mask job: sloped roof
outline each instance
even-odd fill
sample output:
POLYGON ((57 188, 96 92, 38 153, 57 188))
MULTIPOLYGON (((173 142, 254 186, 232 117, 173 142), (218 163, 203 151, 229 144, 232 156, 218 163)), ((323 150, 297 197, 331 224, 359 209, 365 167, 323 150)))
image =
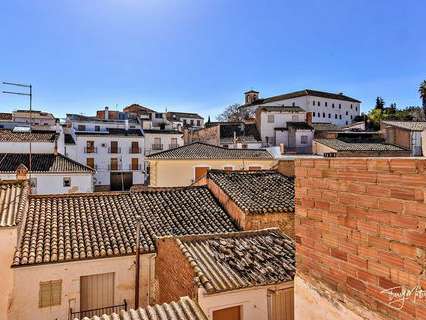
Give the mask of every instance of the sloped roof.
POLYGON ((149 155, 145 158, 159 160, 188 159, 188 160, 195 159, 260 159, 258 160, 267 159, 273 159, 272 155, 265 149, 230 149, 204 143, 200 142, 195 142, 190 144, 149 155))
POLYGON ((334 93, 327 92, 309 89, 304 90, 296 91, 275 96, 255 100, 253 103, 244 105, 243 106, 255 105, 268 103, 282 100, 295 98, 309 95, 319 97, 339 100, 353 102, 357 103, 361 103, 361 101, 345 95, 344 94, 334 93))
MULTIPOLYGON (((90 318, 84 317, 80 320, 173 320, 171 319, 180 320, 207 320, 206 316, 201 309, 198 303, 186 296, 181 298, 177 301, 161 304, 162 305, 157 304, 153 306, 148 306, 144 308, 140 308, 136 310, 132 309, 128 311, 121 310, 118 314, 114 313, 110 315, 94 316, 90 318)), ((79 320, 78 318, 73 320, 79 320)))
POLYGON ((283 105, 281 106, 263 106, 259 107, 259 110, 262 111, 267 111, 284 112, 306 112, 304 109, 298 106, 287 106, 283 105))
POLYGON ((0 227, 9 227, 17 225, 21 220, 27 209, 28 205, 28 186, 27 182, 21 181, 14 181, 12 182, 0 182, 0 227))
POLYGON ((0 129, 0 142, 54 142, 57 137, 57 133, 53 131, 33 130, 30 132, 14 132, 10 129, 0 129))
POLYGON ((210 170, 206 176, 217 184, 241 209, 247 213, 265 214, 269 213, 286 212, 294 212, 294 200, 295 196, 294 185, 294 178, 285 176, 275 171, 269 170, 247 171, 238 171, 210 170))
POLYGON ((141 215, 142 223, 140 238, 142 253, 155 252, 154 238, 158 236, 231 232, 239 229, 205 186, 188 188, 174 188, 164 191, 152 191, 129 193, 99 193, 35 196, 30 197, 29 210, 21 231, 22 236, 18 247, 15 253, 13 265, 29 265, 45 263, 63 262, 134 254, 136 247, 135 235, 136 229, 136 216, 141 215))
POLYGON ((393 126, 412 131, 422 131, 426 129, 426 121, 417 121, 419 122, 413 121, 382 121, 383 124, 393 126))
POLYGON ((330 123, 312 123, 312 125, 315 131, 341 131, 342 129, 342 128, 334 124, 330 123))
POLYGON ((389 144, 383 143, 368 143, 356 142, 352 143, 343 141, 338 139, 315 139, 315 141, 331 148, 337 151, 377 151, 384 152, 403 151, 407 151, 407 150, 397 146, 389 144))
POLYGON ((172 121, 176 121, 176 120, 180 121, 182 117, 183 118, 187 118, 200 119, 205 119, 196 113, 177 112, 167 112, 166 115, 167 120, 172 121))
POLYGON ((270 285, 292 281, 296 272, 295 261, 295 246, 293 241, 276 229, 265 229, 267 230, 251 231, 214 235, 204 235, 181 237, 176 239, 178 246, 192 267, 196 275, 195 281, 198 286, 205 289, 208 294, 256 286, 270 285))
POLYGON ((12 113, 6 113, 0 112, 0 120, 12 121, 10 120, 12 120, 12 113))
MULTIPOLYGON (((61 154, 32 154, 31 160, 32 166, 31 171, 34 172, 54 173, 65 172, 92 172, 92 169, 84 165, 61 154)), ((15 172, 20 164, 24 164, 29 170, 29 154, 25 153, 0 153, 0 172, 15 172)))
POLYGON ((250 123, 246 124, 242 122, 232 122, 230 123, 220 123, 220 135, 221 143, 228 143, 226 142, 232 143, 234 138, 234 131, 238 141, 245 142, 261 142, 261 138, 255 123, 250 123))

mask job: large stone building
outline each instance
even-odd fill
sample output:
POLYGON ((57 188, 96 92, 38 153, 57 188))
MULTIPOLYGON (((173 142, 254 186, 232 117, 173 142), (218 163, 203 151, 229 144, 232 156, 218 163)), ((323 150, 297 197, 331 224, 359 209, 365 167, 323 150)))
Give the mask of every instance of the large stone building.
POLYGON ((347 96, 342 93, 331 93, 308 89, 298 91, 265 98, 259 98, 259 92, 252 90, 245 92, 245 103, 241 106, 241 110, 250 114, 254 115, 259 106, 296 106, 300 107, 307 112, 312 112, 314 122, 332 123, 341 126, 350 124, 354 120, 356 116, 360 115, 360 107, 361 101, 347 96))
POLYGON ((277 162, 267 150, 263 149, 231 149, 207 144, 199 142, 195 142, 188 145, 147 156, 147 160, 149 163, 149 185, 155 187, 187 186, 194 183, 205 175, 209 169, 244 170, 269 169, 273 167, 277 162))

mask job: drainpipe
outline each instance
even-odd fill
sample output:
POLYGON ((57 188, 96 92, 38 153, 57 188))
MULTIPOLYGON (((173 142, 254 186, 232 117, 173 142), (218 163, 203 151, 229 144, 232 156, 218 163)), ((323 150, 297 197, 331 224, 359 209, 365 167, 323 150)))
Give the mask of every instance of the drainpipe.
POLYGON ((136 260, 135 281, 135 310, 139 308, 139 298, 140 290, 139 286, 140 282, 140 236, 141 222, 141 218, 138 214, 136 217, 136 246, 136 260))

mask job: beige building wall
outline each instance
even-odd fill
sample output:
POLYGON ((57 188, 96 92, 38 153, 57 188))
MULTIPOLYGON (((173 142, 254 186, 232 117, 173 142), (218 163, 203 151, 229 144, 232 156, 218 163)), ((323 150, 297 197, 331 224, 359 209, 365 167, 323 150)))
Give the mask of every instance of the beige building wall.
POLYGON ((150 172, 150 186, 155 187, 164 187, 187 186, 192 184, 195 180, 195 167, 207 167, 210 169, 223 169, 226 167, 231 167, 235 170, 247 170, 251 166, 257 166, 263 169, 269 169, 275 165, 277 161, 272 159, 266 160, 261 159, 257 160, 242 160, 240 159, 236 160, 230 159, 232 160, 149 160, 150 172))
MULTIPOLYGON (((32 320, 36 319, 51 320, 64 320, 68 319, 70 307, 76 311, 80 311, 80 277, 84 276, 114 272, 114 304, 122 304, 125 298, 130 308, 134 306, 135 263, 135 256, 125 256, 121 257, 117 257, 60 263, 23 267, 17 267, 13 269, 14 288, 12 301, 10 310, 7 320, 32 320), (61 305, 42 308, 39 307, 39 299, 40 281, 62 280, 61 305)), ((143 254, 141 257, 141 263, 140 302, 141 306, 147 305, 153 294, 152 290, 147 290, 153 286, 154 280, 154 269, 155 265, 154 260, 155 254, 143 254)))
POLYGON ((313 153, 317 155, 324 155, 324 153, 336 153, 336 150, 333 149, 329 147, 317 142, 318 141, 313 141, 313 153))
POLYGON ((0 319, 6 319, 6 317, 11 299, 12 299, 13 281, 13 271, 11 268, 14 253, 17 241, 17 227, 5 227, 0 229, 0 296, 0 319))
POLYGON ((241 306, 242 320, 269 320, 268 309, 268 290, 278 290, 293 287, 293 282, 283 284, 274 286, 252 287, 254 288, 235 290, 214 294, 205 294, 204 289, 199 289, 198 298, 198 302, 201 308, 207 316, 209 320, 213 318, 213 311, 237 306, 241 306))

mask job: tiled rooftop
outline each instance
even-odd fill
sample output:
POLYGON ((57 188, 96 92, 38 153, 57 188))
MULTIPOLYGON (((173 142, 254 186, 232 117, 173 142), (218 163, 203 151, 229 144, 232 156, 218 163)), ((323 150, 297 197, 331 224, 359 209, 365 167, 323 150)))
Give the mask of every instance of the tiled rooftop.
POLYGON ((406 150, 397 146, 389 144, 383 143, 370 143, 356 142, 352 143, 343 141, 338 139, 315 139, 315 141, 331 148, 337 151, 378 151, 383 152, 402 151, 406 151, 406 150))
POLYGON ((267 150, 261 149, 230 149, 199 142, 195 142, 190 144, 150 155, 145 158, 150 159, 166 159, 164 160, 173 159, 219 159, 217 160, 226 159, 273 159, 272 155, 267 150))
POLYGON ((30 133, 31 132, 13 132, 13 130, 7 129, 0 129, 0 142, 53 142, 56 140, 57 136, 56 132, 52 131, 44 131, 34 130, 30 133))
POLYGON ((119 314, 103 315, 101 317, 95 316, 91 318, 86 317, 80 320, 207 320, 207 318, 197 303, 188 297, 180 297, 179 301, 174 301, 160 305, 148 306, 144 308, 140 308, 136 310, 132 309, 129 311, 120 310, 119 314))
MULTIPOLYGON (((92 169, 78 162, 60 154, 32 154, 32 172, 58 173, 61 172, 92 172, 92 169)), ((29 170, 29 154, 0 153, 0 172, 15 172, 19 165, 24 164, 29 170)))
POLYGON ((294 280, 295 270, 295 246, 293 241, 275 229, 267 229, 258 231, 251 231, 218 235, 205 235, 181 237, 176 240, 182 252, 192 267, 196 275, 195 282, 209 293, 213 293, 250 287, 276 284, 294 280))
POLYGON ((247 213, 259 213, 294 212, 294 200, 295 196, 294 185, 294 178, 285 176, 275 171, 232 171, 210 170, 207 177, 217 184, 241 209, 247 213))
POLYGON ((19 223, 26 211, 28 206, 28 184, 25 182, 16 181, 12 182, 0 182, 0 227, 9 227, 17 225, 19 223))
POLYGON ((283 106, 285 105, 280 106, 276 106, 272 105, 274 106, 261 106, 260 109, 265 111, 272 112, 306 112, 304 109, 298 106, 283 106))
POLYGON ((413 121, 382 121, 383 124, 394 126, 412 131, 422 131, 426 129, 426 121, 417 121, 419 122, 413 121))
POLYGON ((177 188, 164 191, 150 191, 137 193, 104 193, 45 196, 34 196, 30 198, 29 211, 22 232, 22 238, 14 258, 13 265, 27 265, 43 263, 59 262, 133 254, 135 250, 136 215, 140 215, 142 219, 142 225, 140 237, 141 243, 141 253, 155 252, 154 238, 158 236, 231 232, 239 230, 228 215, 218 204, 213 196, 206 187, 195 187, 193 188, 177 188))
POLYGON ((261 142, 261 138, 255 123, 250 123, 246 124, 242 122, 238 123, 220 123, 220 138, 221 144, 228 144, 233 143, 234 139, 234 132, 238 142, 247 142, 261 142))

